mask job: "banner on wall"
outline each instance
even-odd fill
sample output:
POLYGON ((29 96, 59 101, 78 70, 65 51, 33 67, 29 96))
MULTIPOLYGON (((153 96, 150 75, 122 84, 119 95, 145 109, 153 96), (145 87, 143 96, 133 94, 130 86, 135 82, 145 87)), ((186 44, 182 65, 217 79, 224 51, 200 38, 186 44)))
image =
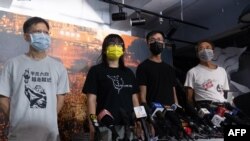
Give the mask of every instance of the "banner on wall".
MULTIPOLYGON (((101 29, 96 29, 59 22, 49 20, 50 28, 50 33, 52 40, 51 48, 48 50, 48 54, 53 57, 62 61, 67 70, 68 71, 71 89, 71 93, 66 96, 65 103, 61 113, 59 115, 59 129, 63 140, 67 140, 73 135, 81 134, 84 132, 83 125, 86 118, 86 96, 81 91, 88 71, 91 66, 96 64, 100 55, 102 42, 105 36, 112 32, 101 29)), ((18 55, 23 54, 28 51, 28 43, 23 39, 22 28, 24 21, 29 17, 2 11, 0 11, 0 48, 1 52, 0 59, 0 71, 7 60, 18 55)), ((126 49, 125 64, 134 71, 139 63, 147 58, 149 54, 149 52, 144 39, 122 34, 120 34, 124 40, 126 49)), ((6 140, 6 137, 8 129, 8 124, 1 111, 0 112, 0 140, 6 140)))

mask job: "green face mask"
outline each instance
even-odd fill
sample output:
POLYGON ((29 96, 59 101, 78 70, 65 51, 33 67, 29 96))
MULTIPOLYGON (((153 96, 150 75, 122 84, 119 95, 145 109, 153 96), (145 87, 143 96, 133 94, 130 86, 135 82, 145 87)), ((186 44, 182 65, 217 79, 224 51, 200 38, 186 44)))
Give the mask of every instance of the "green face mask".
POLYGON ((117 60, 122 56, 124 52, 123 53, 123 49, 121 45, 109 45, 107 48, 106 54, 108 59, 113 60, 117 60))

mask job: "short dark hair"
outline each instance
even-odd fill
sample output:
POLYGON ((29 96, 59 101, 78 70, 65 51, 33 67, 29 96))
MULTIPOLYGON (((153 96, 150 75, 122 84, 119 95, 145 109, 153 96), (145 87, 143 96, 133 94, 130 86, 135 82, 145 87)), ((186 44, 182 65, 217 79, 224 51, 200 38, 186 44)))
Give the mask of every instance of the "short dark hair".
POLYGON ((148 42, 150 37, 158 33, 161 34, 164 39, 165 39, 165 34, 161 31, 156 30, 149 32, 146 36, 146 40, 148 44, 148 42))
POLYGON ((45 19, 38 17, 32 17, 30 18, 24 22, 23 27, 23 31, 24 33, 28 33, 30 30, 31 26, 36 24, 39 23, 44 23, 48 29, 49 31, 50 28, 48 23, 45 19))
POLYGON ((203 39, 203 40, 198 41, 195 47, 196 52, 198 52, 198 48, 202 43, 206 42, 210 44, 211 45, 213 50, 214 50, 214 46, 215 47, 213 42, 212 41, 207 39, 203 39))

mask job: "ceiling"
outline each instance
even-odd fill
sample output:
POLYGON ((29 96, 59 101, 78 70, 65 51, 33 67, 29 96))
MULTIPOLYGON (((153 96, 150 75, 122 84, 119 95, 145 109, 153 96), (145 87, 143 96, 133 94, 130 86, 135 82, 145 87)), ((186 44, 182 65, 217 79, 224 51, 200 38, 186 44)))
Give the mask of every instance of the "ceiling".
MULTIPOLYGON (((122 10, 128 14, 127 20, 123 21, 110 21, 110 27, 116 29, 126 31, 131 31, 132 35, 136 36, 140 36, 144 37, 147 32, 151 30, 160 30, 168 34, 174 26, 175 30, 171 36, 172 39, 176 39, 193 43, 201 39, 207 38, 212 39, 217 39, 239 31, 241 27, 246 26, 246 24, 238 23, 238 18, 242 11, 246 6, 250 4, 250 0, 97 0, 101 2, 96 2, 93 7, 104 5, 103 1, 112 1, 126 5, 133 8, 128 8, 124 7, 122 10), (164 17, 162 22, 160 22, 158 16, 141 11, 141 16, 146 18, 146 24, 142 26, 130 27, 130 18, 136 17, 137 15, 135 11, 143 10, 159 15, 161 11, 164 17), (201 28, 196 26, 196 25, 208 28, 208 29, 201 28)), ((9 8, 13 1, 28 1, 26 0, 0 0, 0 6, 3 7, 9 8)), ((109 5, 109 12, 110 14, 118 12, 118 6, 113 4, 109 4, 105 3, 107 5, 109 5)), ((81 0, 89 2, 94 0, 81 0)), ((101 13, 100 15, 106 15, 101 13)))
MULTIPOLYGON (((203 38, 218 38, 225 34, 229 34, 235 30, 246 25, 244 24, 238 23, 238 17, 246 5, 250 4, 250 0, 113 0, 113 1, 127 5, 133 7, 132 9, 130 8, 123 8, 123 12, 127 12, 128 16, 127 20, 123 21, 111 21, 111 27, 113 28, 126 30, 137 29, 142 29, 147 31, 156 29, 164 31, 167 34, 173 26, 178 30, 173 34, 173 37, 182 40, 186 40, 190 42, 195 42, 203 38), (140 12, 142 17, 146 17, 146 24, 142 26, 132 27, 130 25, 130 18, 136 17, 136 13, 134 9, 138 8, 158 14, 163 13, 163 16, 167 17, 174 18, 174 20, 170 20, 166 18, 163 18, 163 23, 159 22, 159 17, 144 12, 140 12), (200 26, 206 27, 209 29, 203 29, 199 27, 183 23, 186 22, 200 26), (190 36, 187 34, 193 34, 196 33, 197 35, 195 38, 194 35, 190 36)), ((110 3, 110 13, 114 13, 118 12, 118 6, 110 3)))

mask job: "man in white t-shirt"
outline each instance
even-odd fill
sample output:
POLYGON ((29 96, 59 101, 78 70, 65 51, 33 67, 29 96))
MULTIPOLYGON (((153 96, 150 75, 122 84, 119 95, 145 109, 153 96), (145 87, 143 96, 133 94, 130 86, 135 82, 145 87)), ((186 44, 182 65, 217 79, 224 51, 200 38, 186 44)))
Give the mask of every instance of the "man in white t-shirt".
POLYGON ((204 41, 199 42, 197 46, 197 54, 199 58, 200 62, 198 65, 188 71, 186 78, 186 80, 184 86, 187 87, 187 95, 188 103, 193 105, 193 104, 217 102, 222 103, 226 102, 226 100, 224 96, 225 91, 228 91, 229 89, 227 74, 224 68, 218 66, 212 63, 213 56, 214 56, 213 52, 214 46, 212 42, 204 40, 204 41))
POLYGON ((9 60, 5 65, 0 75, 0 106, 6 115, 10 122, 10 125, 8 139, 10 141, 60 141, 57 120, 57 115, 63 106, 64 100, 64 95, 69 92, 69 82, 67 72, 62 63, 55 59, 48 56, 46 50, 50 47, 51 41, 49 34, 49 26, 48 22, 41 18, 37 17, 33 17, 24 22, 23 26, 24 38, 29 44, 29 49, 28 53, 21 55, 9 60))

